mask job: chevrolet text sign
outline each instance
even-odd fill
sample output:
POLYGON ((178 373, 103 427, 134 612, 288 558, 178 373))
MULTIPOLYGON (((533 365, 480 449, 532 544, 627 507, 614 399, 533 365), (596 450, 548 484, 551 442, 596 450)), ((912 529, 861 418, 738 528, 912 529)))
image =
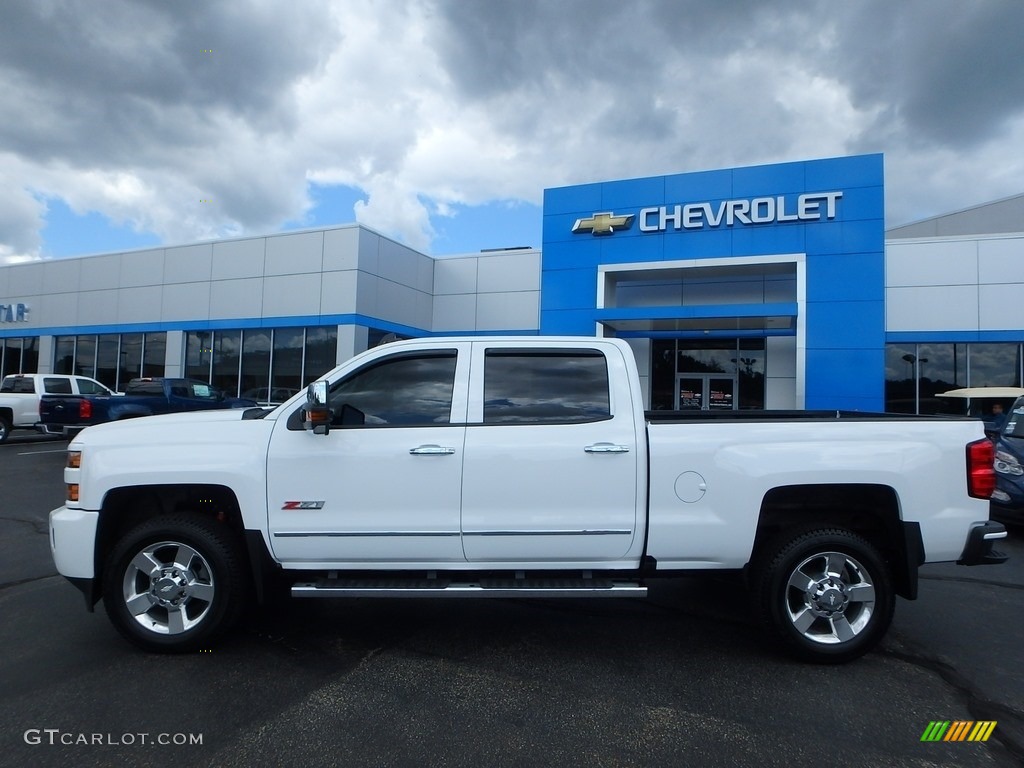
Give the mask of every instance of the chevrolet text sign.
MULTIPOLYGON (((669 230, 697 230, 709 227, 796 222, 804 222, 835 219, 838 201, 844 194, 840 191, 825 192, 801 194, 793 201, 780 196, 725 200, 716 203, 706 202, 642 208, 636 216, 640 232, 663 232, 669 230)), ((572 229, 573 233, 590 232, 595 235, 607 235, 619 230, 630 229, 634 215, 616 215, 611 212, 602 212, 585 219, 578 219, 572 229)))

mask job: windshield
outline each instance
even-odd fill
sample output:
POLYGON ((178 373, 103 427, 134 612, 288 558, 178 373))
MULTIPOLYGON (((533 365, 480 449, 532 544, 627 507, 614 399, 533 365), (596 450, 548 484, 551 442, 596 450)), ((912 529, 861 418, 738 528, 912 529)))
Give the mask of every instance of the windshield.
POLYGON ((1024 396, 1015 402, 1011 408, 1005 425, 1001 434, 1005 437, 1024 438, 1024 396))

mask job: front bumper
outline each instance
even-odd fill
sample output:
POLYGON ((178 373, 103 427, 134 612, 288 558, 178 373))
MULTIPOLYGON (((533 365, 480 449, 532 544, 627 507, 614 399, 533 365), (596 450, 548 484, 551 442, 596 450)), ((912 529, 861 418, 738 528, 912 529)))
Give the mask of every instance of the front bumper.
POLYGON ((999 564, 1004 562, 1009 558, 1006 554, 999 552, 994 549, 995 542, 1008 536, 1004 525, 998 522, 990 521, 972 523, 963 552, 957 563, 963 565, 999 564))
POLYGON ((57 572, 70 579, 91 579, 95 577, 94 564, 95 544, 99 513, 90 511, 61 507, 50 512, 49 519, 49 535, 51 552, 57 572))

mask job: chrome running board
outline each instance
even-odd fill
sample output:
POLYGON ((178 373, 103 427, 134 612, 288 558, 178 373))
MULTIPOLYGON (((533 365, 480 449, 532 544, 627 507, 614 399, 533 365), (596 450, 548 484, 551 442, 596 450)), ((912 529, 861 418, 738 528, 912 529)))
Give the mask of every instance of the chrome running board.
POLYGON ((540 598, 647 597, 647 586, 637 582, 596 579, 486 579, 462 581, 438 579, 323 579, 295 583, 291 588, 291 596, 297 597, 466 598, 540 598))

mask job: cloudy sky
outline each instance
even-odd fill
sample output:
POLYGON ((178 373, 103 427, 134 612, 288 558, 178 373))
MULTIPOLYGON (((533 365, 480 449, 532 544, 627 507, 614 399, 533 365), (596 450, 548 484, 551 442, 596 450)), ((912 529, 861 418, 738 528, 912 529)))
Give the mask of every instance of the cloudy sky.
POLYGON ((733 0, 326 0, 2 0, 0 21, 0 263, 359 221, 431 254, 449 254, 509 245, 540 245, 542 189, 577 183, 884 151, 889 226, 1024 192, 1024 68, 1018 51, 1024 35, 1022 0, 805 0, 801 3, 733 0))

